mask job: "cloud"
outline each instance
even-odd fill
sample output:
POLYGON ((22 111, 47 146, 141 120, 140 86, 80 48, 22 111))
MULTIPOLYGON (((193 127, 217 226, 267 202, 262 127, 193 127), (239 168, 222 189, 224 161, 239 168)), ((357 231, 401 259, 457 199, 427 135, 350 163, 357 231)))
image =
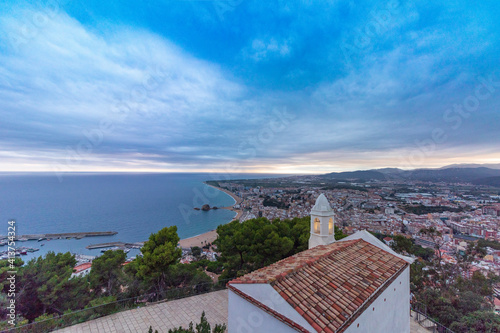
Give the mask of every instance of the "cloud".
POLYGON ((277 41, 276 39, 272 38, 267 38, 265 39, 257 39, 253 40, 249 49, 245 51, 249 57, 256 61, 261 61, 265 60, 270 57, 277 58, 283 58, 289 56, 291 50, 290 41, 288 40, 277 41))
MULTIPOLYGON (((38 147, 41 151, 33 157, 33 164, 38 162, 41 154, 45 149, 60 150, 64 161, 66 149, 76 150, 79 144, 98 132, 94 141, 98 143, 87 149, 95 156, 129 150, 136 151, 144 150, 165 151, 164 159, 169 160, 168 150, 176 151, 179 145, 191 146, 191 152, 207 144, 207 140, 227 140, 238 128, 242 118, 248 116, 250 108, 255 121, 259 119, 261 111, 255 110, 250 102, 245 100, 246 88, 214 64, 194 58, 160 36, 142 30, 115 27, 109 31, 94 32, 63 12, 54 15, 38 33, 21 45, 11 45, 8 38, 2 39, 1 71, 8 83, 1 86, 0 95, 4 103, 2 107, 3 119, 1 129, 5 134, 2 144, 4 150, 15 151, 28 147, 38 147)), ((1 29, 7 37, 20 31, 23 25, 22 18, 37 16, 37 10, 23 9, 16 19, 9 18, 2 21, 1 29)), ((83 154, 82 164, 89 163, 91 154, 83 154)), ((47 158, 58 159, 48 153, 47 158)))
POLYGON ((0 14, 0 85, 1 114, 0 170, 169 170, 224 170, 231 164, 244 171, 301 171, 370 166, 390 166, 419 147, 418 143, 432 138, 433 129, 442 129, 447 137, 425 160, 430 164, 463 156, 465 162, 477 155, 493 159, 491 150, 498 145, 497 122, 500 87, 456 128, 443 117, 449 109, 473 95, 480 79, 492 74, 497 66, 499 27, 487 8, 475 6, 461 16, 449 13, 469 8, 463 5, 451 9, 429 4, 400 4, 385 26, 370 36, 368 45, 352 49, 347 62, 342 46, 364 36, 390 2, 369 3, 361 5, 333 2, 318 3, 299 1, 290 3, 242 2, 220 17, 215 16, 211 4, 175 3, 168 8, 159 2, 153 11, 130 11, 130 17, 119 16, 107 18, 92 13, 109 12, 105 5, 80 12, 70 4, 54 8, 14 5, 0 14), (159 9, 176 21, 157 19, 159 9))

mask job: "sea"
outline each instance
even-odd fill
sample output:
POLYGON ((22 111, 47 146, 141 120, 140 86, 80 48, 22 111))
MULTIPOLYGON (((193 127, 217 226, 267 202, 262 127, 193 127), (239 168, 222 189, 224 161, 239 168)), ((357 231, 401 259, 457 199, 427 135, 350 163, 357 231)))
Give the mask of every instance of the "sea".
MULTIPOLYGON (((230 222, 235 216, 235 212, 224 209, 201 211, 192 209, 206 204, 219 207, 232 206, 235 202, 231 196, 202 182, 209 180, 248 179, 276 177, 281 175, 247 174, 234 174, 230 175, 183 173, 142 174, 134 173, 77 173, 58 175, 49 173, 45 174, 18 174, 0 174, 0 235, 7 235, 10 220, 15 220, 16 235, 105 231, 116 231, 116 235, 110 236, 88 237, 80 239, 60 239, 16 242, 17 247, 32 247, 40 250, 20 257, 25 261, 44 255, 50 251, 95 256, 101 255, 101 249, 90 250, 85 247, 92 244, 111 242, 139 242, 146 241, 150 235, 165 227, 176 225, 178 234, 181 239, 195 236, 214 229, 219 225, 230 222)), ((136 256, 140 250, 130 250, 128 257, 136 256)), ((0 246, 0 251, 7 251, 7 245, 0 246)))

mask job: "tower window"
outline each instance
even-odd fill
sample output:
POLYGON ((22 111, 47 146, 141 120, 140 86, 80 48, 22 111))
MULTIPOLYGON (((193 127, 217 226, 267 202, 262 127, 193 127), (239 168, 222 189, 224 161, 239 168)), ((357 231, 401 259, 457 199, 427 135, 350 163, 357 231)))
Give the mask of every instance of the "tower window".
POLYGON ((329 233, 330 235, 333 234, 334 230, 334 225, 333 220, 331 217, 329 220, 329 233))
POLYGON ((315 218, 314 223, 314 232, 318 234, 320 233, 320 220, 317 218, 315 218))

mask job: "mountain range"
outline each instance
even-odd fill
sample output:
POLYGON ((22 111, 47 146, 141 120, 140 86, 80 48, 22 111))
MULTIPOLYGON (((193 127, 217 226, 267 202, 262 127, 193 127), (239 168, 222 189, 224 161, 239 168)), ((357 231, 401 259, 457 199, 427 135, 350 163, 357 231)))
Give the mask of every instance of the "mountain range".
POLYGON ((406 170, 395 168, 389 168, 368 170, 344 172, 334 172, 320 176, 329 179, 365 181, 374 180, 399 180, 422 181, 458 183, 470 183, 480 185, 500 186, 500 165, 488 165, 489 167, 474 165, 452 165, 436 169, 424 169, 406 170))

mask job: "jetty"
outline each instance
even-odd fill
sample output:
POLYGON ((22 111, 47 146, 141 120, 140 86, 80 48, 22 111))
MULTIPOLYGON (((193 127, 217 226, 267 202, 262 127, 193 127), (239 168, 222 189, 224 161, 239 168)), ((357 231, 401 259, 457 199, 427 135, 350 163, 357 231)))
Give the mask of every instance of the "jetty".
POLYGON ((89 245, 85 248, 90 249, 95 249, 112 247, 127 248, 141 248, 144 244, 144 242, 129 243, 121 242, 107 242, 109 243, 104 243, 89 245))
POLYGON ((85 237, 109 236, 115 235, 119 232, 111 231, 105 231, 103 232, 85 232, 63 233, 57 233, 37 234, 33 234, 17 236, 16 239, 18 241, 30 240, 51 239, 55 239, 72 238, 81 239, 85 237))

